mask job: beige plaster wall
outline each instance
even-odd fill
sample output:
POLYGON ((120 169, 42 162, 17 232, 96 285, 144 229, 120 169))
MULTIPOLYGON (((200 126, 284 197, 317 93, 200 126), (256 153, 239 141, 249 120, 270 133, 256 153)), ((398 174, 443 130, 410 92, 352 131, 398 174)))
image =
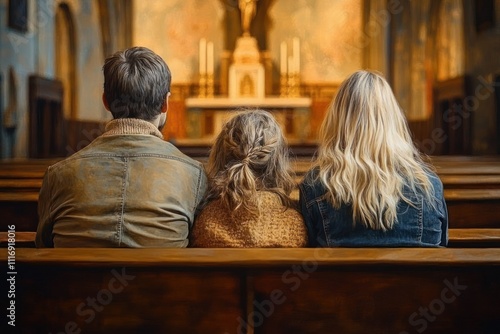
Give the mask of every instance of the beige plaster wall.
POLYGON ((363 49, 359 46, 362 41, 362 0, 277 0, 271 9, 270 16, 273 21, 273 28, 270 33, 270 43, 269 47, 275 62, 279 69, 279 60, 280 44, 283 40, 288 42, 294 37, 299 37, 301 46, 301 80, 306 83, 341 82, 348 75, 362 66, 362 55, 363 49))
POLYGON ((199 55, 199 39, 204 38, 214 42, 215 66, 218 66, 223 45, 223 36, 222 23, 224 11, 221 1, 215 0, 206 1, 198 0, 150 0, 148 1, 134 1, 133 35, 132 43, 137 46, 144 46, 150 48, 162 57, 167 63, 171 71, 174 84, 187 83, 197 80, 199 55))

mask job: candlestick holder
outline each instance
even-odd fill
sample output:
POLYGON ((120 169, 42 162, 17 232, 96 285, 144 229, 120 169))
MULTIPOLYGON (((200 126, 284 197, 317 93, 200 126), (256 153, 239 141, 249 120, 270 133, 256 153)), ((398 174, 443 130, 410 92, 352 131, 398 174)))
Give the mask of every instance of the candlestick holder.
POLYGON ((300 78, 298 73, 290 73, 288 77, 288 96, 291 97, 299 97, 300 95, 300 84, 299 82, 300 78))
POLYGON ((202 98, 207 96, 207 75, 205 74, 200 74, 199 79, 199 90, 198 97, 202 98))
POLYGON ((214 76, 213 74, 209 74, 207 75, 206 84, 206 97, 213 98, 214 96, 214 76))
POLYGON ((288 83, 288 78, 287 74, 283 74, 283 72, 280 76, 280 96, 283 97, 287 97, 289 92, 288 93, 289 88, 288 83))

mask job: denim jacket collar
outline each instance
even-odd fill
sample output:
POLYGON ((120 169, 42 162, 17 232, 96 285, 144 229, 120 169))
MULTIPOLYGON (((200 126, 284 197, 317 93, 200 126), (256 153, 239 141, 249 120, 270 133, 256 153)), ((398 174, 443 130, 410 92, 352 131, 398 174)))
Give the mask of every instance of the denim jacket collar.
POLYGON ((124 135, 153 135, 163 140, 163 134, 150 122, 138 119, 128 118, 124 118, 122 119, 114 119, 107 123, 105 129, 105 133, 101 136, 124 135))

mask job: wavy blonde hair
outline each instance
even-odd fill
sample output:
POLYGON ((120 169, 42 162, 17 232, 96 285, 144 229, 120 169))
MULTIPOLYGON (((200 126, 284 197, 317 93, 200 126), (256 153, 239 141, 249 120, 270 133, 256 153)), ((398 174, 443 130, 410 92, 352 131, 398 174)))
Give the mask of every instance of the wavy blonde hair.
POLYGON ((382 76, 376 73, 362 70, 354 73, 342 83, 336 96, 330 105, 320 130, 320 143, 317 162, 319 169, 319 178, 327 189, 327 198, 336 209, 343 204, 351 204, 354 224, 359 220, 366 228, 385 230, 391 229, 397 220, 397 206, 400 199, 412 205, 411 201, 402 193, 405 183, 416 194, 419 190, 430 202, 433 195, 433 188, 426 171, 431 169, 423 161, 411 138, 406 119, 395 98, 390 86, 382 76))
POLYGON ((269 191, 277 194, 285 206, 290 207, 292 203, 289 196, 295 184, 289 168, 288 147, 279 125, 269 112, 262 110, 246 110, 240 112, 226 123, 217 138, 211 150, 207 168, 207 172, 210 183, 205 202, 220 198, 231 211, 235 211, 240 208, 258 216, 260 212, 260 204, 256 195, 261 190, 269 191))

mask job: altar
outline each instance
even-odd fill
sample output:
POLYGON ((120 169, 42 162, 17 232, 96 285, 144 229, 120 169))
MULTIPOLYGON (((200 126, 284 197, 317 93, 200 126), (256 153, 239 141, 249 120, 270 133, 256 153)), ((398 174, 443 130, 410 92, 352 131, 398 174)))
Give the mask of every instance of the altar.
POLYGON ((224 123, 236 112, 244 112, 245 110, 262 109, 271 112, 281 126, 285 136, 289 141, 301 143, 307 141, 309 134, 310 126, 310 113, 311 99, 307 97, 289 97, 267 96, 269 97, 260 98, 199 97, 187 98, 185 102, 187 114, 187 137, 191 139, 200 139, 210 141, 214 139, 221 130, 224 123))
POLYGON ((227 62, 220 61, 220 72, 219 81, 220 85, 229 89, 215 89, 216 78, 214 48, 213 42, 202 38, 199 45, 199 80, 197 96, 185 99, 187 141, 196 142, 203 144, 211 143, 220 132, 226 121, 237 112, 259 109, 271 112, 281 127, 288 142, 301 144, 308 141, 310 131, 311 103, 311 98, 301 96, 300 85, 300 44, 298 38, 294 37, 290 44, 290 52, 287 41, 283 41, 280 46, 279 83, 279 92, 266 92, 266 85, 273 82, 272 69, 266 71, 264 57, 259 48, 257 38, 251 35, 250 30, 251 23, 256 13, 257 0, 239 0, 238 5, 241 16, 241 35, 236 39, 235 46, 227 62), (215 96, 215 91, 224 93, 215 96))

